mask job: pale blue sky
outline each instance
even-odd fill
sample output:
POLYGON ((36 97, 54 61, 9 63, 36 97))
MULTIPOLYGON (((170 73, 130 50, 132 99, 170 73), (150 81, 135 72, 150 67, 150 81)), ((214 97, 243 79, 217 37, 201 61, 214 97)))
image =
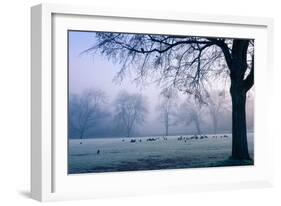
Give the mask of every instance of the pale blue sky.
POLYGON ((90 54, 80 54, 82 52, 95 44, 94 32, 76 32, 73 31, 69 33, 69 85, 70 93, 74 93, 79 94, 85 89, 94 87, 95 88, 99 88, 106 92, 109 98, 113 98, 120 90, 125 89, 131 92, 140 92, 145 94, 149 100, 151 97, 153 101, 157 100, 156 96, 160 93, 160 88, 156 87, 151 84, 141 88, 136 86, 136 84, 131 80, 134 78, 127 77, 120 83, 113 82, 113 79, 120 68, 120 66, 116 64, 111 63, 108 59, 99 55, 94 56, 90 54))

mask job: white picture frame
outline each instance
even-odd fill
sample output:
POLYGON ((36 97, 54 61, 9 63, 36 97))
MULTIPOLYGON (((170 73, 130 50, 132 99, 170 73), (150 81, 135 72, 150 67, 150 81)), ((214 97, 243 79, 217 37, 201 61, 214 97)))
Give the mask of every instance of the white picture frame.
POLYGON ((46 201, 89 198, 158 193, 186 192, 191 191, 207 191, 217 189, 230 189, 250 187, 263 187, 272 186, 273 178, 273 134, 269 130, 269 122, 266 108, 270 108, 271 98, 265 87, 273 87, 269 77, 273 75, 273 61, 272 57, 273 45, 272 37, 273 21, 267 18, 247 17, 177 13, 164 13, 158 12, 118 10, 106 8, 96 8, 49 4, 43 4, 32 7, 31 12, 31 82, 31 114, 31 197, 40 201, 46 201), (185 32, 191 35, 221 36, 259 39, 255 54, 256 58, 255 62, 257 70, 255 80, 256 101, 255 108, 255 165, 251 167, 238 167, 170 170, 160 171, 145 171, 99 174, 74 175, 70 177, 66 172, 67 164, 67 143, 63 137, 66 133, 66 113, 64 109, 66 103, 67 81, 65 66, 67 65, 66 56, 67 43, 65 33, 68 29, 87 30, 106 30, 139 32, 143 31, 150 32, 165 32, 165 25, 172 27, 168 32, 178 34, 185 32), (193 29, 183 30, 187 24, 193 29))

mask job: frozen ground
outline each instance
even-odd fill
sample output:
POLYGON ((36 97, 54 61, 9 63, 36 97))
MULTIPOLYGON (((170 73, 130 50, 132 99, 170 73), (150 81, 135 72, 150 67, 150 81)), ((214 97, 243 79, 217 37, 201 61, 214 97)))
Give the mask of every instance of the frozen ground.
MULTIPOLYGON (((166 140, 162 137, 144 137, 122 138, 112 138, 86 139, 82 140, 83 144, 80 144, 80 140, 69 140, 69 174, 98 172, 128 171, 162 169, 186 168, 205 167, 221 166, 244 165, 250 165, 254 163, 251 161, 242 162, 232 161, 228 159, 231 153, 231 134, 220 134, 218 135, 207 135, 209 138, 199 139, 190 139, 192 135, 183 135, 181 140, 179 140, 180 136, 168 136, 166 140), (157 139, 154 141, 146 141, 150 138, 157 139), (135 139, 137 142, 131 142, 131 139, 135 139)), ((253 133, 248 133, 248 143, 250 155, 253 159, 253 133)))

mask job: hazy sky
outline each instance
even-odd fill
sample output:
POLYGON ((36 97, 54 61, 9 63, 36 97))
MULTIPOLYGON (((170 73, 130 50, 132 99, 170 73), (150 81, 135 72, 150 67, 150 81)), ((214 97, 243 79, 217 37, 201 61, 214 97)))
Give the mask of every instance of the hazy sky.
POLYGON ((112 102, 120 90, 126 90, 130 93, 142 93, 146 98, 149 108, 149 114, 144 125, 147 132, 152 131, 150 132, 162 130, 163 125, 159 123, 155 109, 159 101, 159 94, 162 90, 153 84, 146 85, 141 87, 136 85, 129 76, 119 83, 112 81, 118 71, 120 70, 120 66, 109 61, 106 58, 99 55, 81 54, 82 52, 95 44, 94 32, 79 32, 73 31, 69 33, 69 89, 70 93, 81 94, 85 89, 94 88, 98 88, 102 90, 106 93, 108 102, 112 102))
POLYGON ((120 66, 112 63, 105 58, 99 55, 94 56, 90 54, 82 54, 80 53, 87 49, 95 43, 94 32, 70 32, 69 37, 69 84, 70 92, 80 94, 84 89, 91 88, 99 88, 106 92, 108 98, 112 100, 119 91, 125 89, 129 92, 139 92, 144 94, 151 102, 155 102, 159 93, 160 89, 156 87, 152 84, 143 86, 141 88, 134 83, 130 77, 126 77, 122 82, 114 82, 113 80, 116 74, 120 70, 120 66))

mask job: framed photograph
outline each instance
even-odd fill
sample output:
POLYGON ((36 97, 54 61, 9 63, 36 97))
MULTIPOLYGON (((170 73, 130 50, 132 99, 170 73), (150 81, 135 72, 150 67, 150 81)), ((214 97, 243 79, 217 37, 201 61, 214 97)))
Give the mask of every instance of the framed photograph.
POLYGON ((269 77, 273 76, 272 63, 272 20, 265 18, 222 16, 175 13, 170 14, 144 11, 126 11, 84 7, 43 4, 31 8, 32 72, 32 110, 31 193, 33 198, 42 201, 104 197, 141 194, 199 191, 219 189, 272 186, 272 149, 273 133, 269 131, 269 124, 267 110, 271 103, 268 89, 272 86, 269 77))

